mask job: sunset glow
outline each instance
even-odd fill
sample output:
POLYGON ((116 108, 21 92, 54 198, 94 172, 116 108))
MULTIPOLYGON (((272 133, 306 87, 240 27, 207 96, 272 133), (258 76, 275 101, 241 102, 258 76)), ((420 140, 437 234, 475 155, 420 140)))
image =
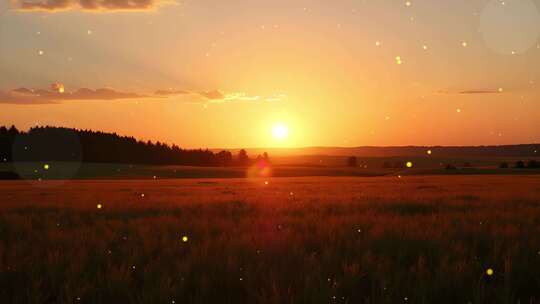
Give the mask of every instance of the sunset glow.
POLYGON ((274 139, 281 141, 285 140, 288 136, 289 134, 289 130, 287 126, 281 123, 277 123, 279 124, 275 124, 272 128, 272 135, 274 139))
POLYGON ((106 5, 99 1, 30 1, 14 0, 11 9, 4 0, 0 5, 0 68, 0 120, 23 129, 38 125, 50 125, 107 131, 194 148, 289 146, 456 145, 514 144, 540 141, 539 108, 540 88, 540 14, 537 4, 530 0, 500 1, 340 1, 273 1, 264 3, 249 1, 176 1, 152 0, 140 2, 113 1, 106 5), (281 127, 268 138, 268 126, 260 123, 276 113, 284 113, 294 118, 294 134, 286 135, 293 125, 281 127), (183 132, 186 130, 206 130, 202 132, 183 132))

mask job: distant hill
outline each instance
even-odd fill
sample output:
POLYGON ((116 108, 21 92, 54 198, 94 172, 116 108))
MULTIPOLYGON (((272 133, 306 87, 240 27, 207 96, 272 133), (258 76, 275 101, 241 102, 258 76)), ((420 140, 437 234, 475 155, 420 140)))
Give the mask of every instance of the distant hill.
POLYGON ((246 149, 251 159, 246 154, 241 160, 239 156, 239 149, 226 151, 225 149, 211 150, 187 150, 174 145, 148 141, 144 142, 134 138, 110 133, 55 127, 36 127, 24 132, 13 126, 9 128, 0 127, 0 162, 19 162, 49 160, 54 161, 68 161, 102 163, 146 164, 155 165, 212 166, 244 166, 253 162, 256 156, 260 157, 266 152, 279 164, 289 163, 300 164, 343 164, 341 159, 328 163, 321 157, 339 158, 350 156, 366 158, 419 157, 426 156, 430 150, 433 158, 498 158, 536 158, 540 156, 540 144, 507 145, 503 146, 475 146, 450 147, 436 146, 432 147, 422 146, 388 147, 322 147, 288 148, 246 149), (289 161, 282 159, 289 156, 289 161))
MULTIPOLYGON (((540 144, 523 144, 519 145, 483 146, 412 146, 390 147, 375 147, 371 146, 355 147, 316 147, 294 148, 274 148, 258 149, 260 148, 247 149, 248 153, 253 154, 259 154, 263 151, 267 152, 272 156, 311 156, 315 155, 324 156, 347 156, 370 157, 404 157, 425 156, 430 151, 434 156, 443 157, 536 157, 540 157, 540 144)), ((234 148, 231 152, 235 152, 234 148)))

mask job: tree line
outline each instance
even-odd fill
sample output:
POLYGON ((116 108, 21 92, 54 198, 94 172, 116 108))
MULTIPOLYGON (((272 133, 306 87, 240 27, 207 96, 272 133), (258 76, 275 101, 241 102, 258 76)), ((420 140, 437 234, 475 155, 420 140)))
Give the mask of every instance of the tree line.
POLYGON ((41 127, 34 127, 25 132, 19 130, 14 126, 9 127, 1 126, 0 131, 0 161, 4 162, 23 161, 74 161, 104 163, 145 164, 158 165, 212 166, 247 166, 262 159, 269 161, 269 155, 265 153, 252 160, 244 149, 235 156, 229 151, 213 152, 207 149, 197 149, 191 150, 183 149, 176 145, 170 145, 160 142, 144 141, 138 140, 133 137, 121 136, 115 133, 108 133, 96 131, 47 126, 41 127))

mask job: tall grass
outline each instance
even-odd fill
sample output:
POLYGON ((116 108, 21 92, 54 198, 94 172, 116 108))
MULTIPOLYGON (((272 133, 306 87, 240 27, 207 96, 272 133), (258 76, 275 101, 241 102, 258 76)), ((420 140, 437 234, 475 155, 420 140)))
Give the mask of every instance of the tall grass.
POLYGON ((270 179, 267 186, 263 180, 229 180, 75 181, 56 185, 51 181, 36 185, 16 182, 0 182, 0 303, 452 303, 536 303, 540 301, 540 179, 535 177, 504 177, 492 176, 440 177, 333 178, 296 178, 270 179), (487 268, 494 271, 492 277, 486 274, 487 268))

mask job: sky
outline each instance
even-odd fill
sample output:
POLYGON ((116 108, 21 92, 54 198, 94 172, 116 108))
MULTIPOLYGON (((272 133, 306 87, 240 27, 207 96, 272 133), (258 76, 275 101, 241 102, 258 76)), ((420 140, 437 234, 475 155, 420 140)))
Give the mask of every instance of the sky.
POLYGON ((399 145, 476 145, 540 143, 540 0, 334 0, 228 0, 0 0, 0 125, 15 125, 21 129, 49 125, 106 131, 175 144, 188 148, 210 148, 399 145))

